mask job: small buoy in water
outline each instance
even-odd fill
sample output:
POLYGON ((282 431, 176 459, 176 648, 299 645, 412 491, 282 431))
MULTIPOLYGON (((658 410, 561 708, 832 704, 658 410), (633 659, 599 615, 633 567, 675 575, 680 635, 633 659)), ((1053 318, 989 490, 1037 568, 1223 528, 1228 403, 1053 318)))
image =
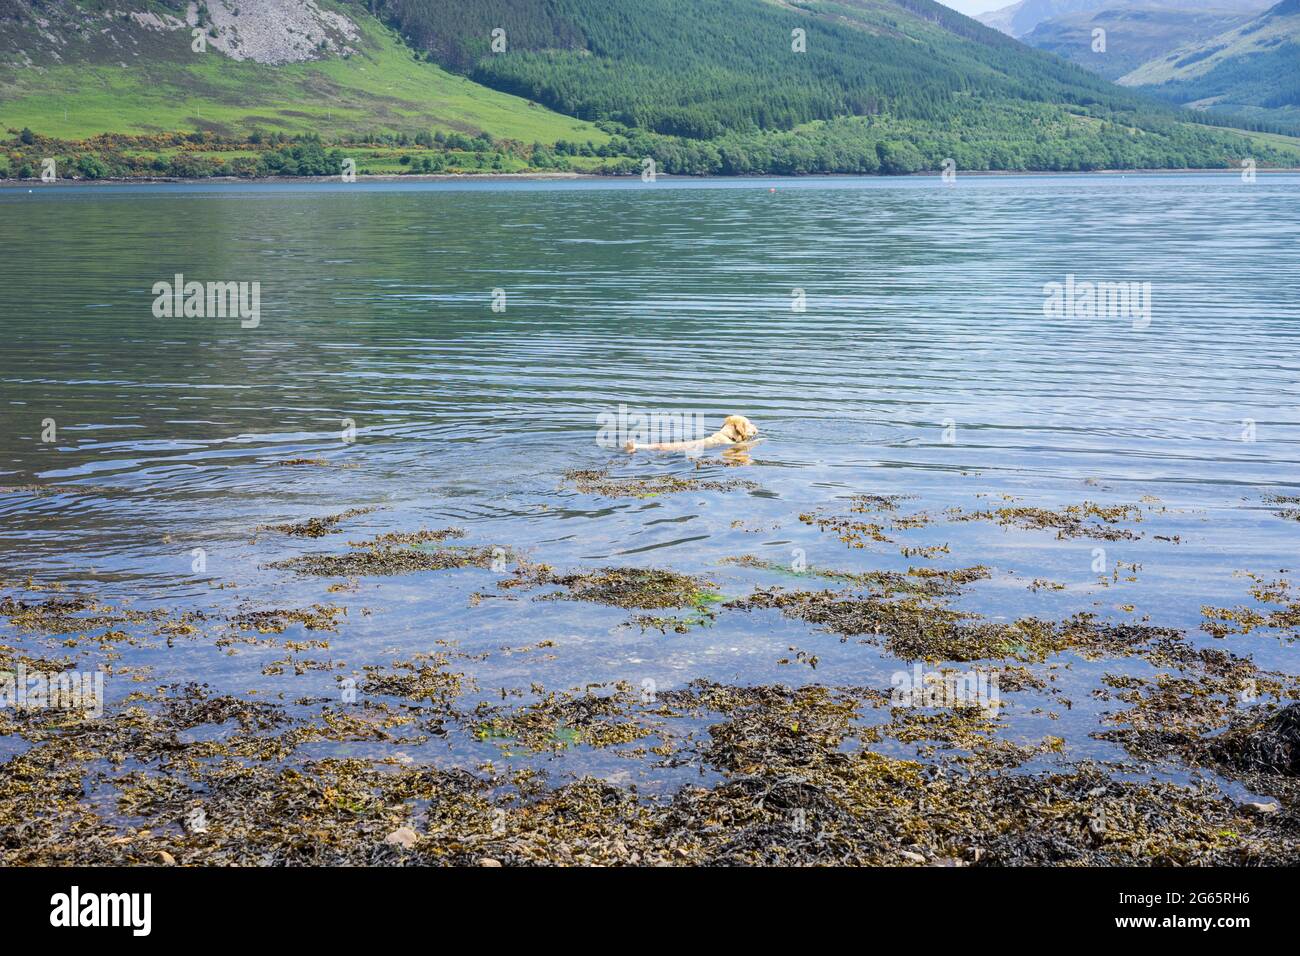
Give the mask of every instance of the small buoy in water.
POLYGON ((769 189, 770 193, 774 193, 776 192, 776 188, 774 187, 773 187, 769 189))

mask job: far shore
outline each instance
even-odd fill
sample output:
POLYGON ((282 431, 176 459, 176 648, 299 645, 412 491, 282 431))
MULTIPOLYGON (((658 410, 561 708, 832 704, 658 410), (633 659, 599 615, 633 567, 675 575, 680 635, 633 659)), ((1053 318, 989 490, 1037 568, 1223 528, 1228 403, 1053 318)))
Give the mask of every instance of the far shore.
MULTIPOLYGON (((103 178, 99 179, 63 178, 48 183, 37 179, 0 179, 0 188, 26 187, 187 184, 284 184, 339 181, 339 176, 297 176, 251 177, 218 176, 189 178, 165 177, 103 178)), ((525 172, 521 173, 386 174, 357 174, 354 182, 477 182, 540 181, 599 181, 636 179, 640 174, 603 174, 564 172, 525 172)), ((1155 169, 1118 169, 1075 171, 1023 170, 958 170, 958 175, 965 177, 1023 177, 1163 175, 1208 174, 1240 175, 1242 169, 1235 167, 1219 168, 1155 169)), ((821 179, 905 179, 943 176, 940 170, 926 170, 908 174, 894 175, 863 173, 819 173, 802 175, 764 174, 694 176, 659 173, 657 179, 680 181, 707 180, 778 180, 801 181, 821 179)), ((1300 174, 1300 167, 1257 167, 1256 174, 1300 174)))

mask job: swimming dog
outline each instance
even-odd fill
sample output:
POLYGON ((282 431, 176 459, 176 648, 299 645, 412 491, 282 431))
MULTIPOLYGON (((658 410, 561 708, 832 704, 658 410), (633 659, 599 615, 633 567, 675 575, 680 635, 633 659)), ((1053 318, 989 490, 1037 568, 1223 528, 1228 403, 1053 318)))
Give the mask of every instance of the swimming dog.
POLYGON ((641 450, 670 451, 684 451, 693 452, 721 446, 729 446, 752 440, 758 433, 758 428, 746 417, 739 415, 730 415, 725 420, 722 428, 707 438, 685 441, 639 444, 634 441, 628 441, 624 447, 625 452, 632 453, 641 450))

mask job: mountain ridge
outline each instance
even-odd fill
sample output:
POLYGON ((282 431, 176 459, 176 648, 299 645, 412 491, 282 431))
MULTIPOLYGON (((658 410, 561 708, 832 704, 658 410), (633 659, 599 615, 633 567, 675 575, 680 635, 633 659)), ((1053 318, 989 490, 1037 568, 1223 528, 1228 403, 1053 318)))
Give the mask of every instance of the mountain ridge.
POLYGON ((1026 44, 1064 58, 1113 81, 1183 45, 1204 40, 1250 21, 1252 14, 1220 9, 1189 12, 1154 6, 1112 6, 1095 11, 1060 16, 1041 22, 1020 39, 1026 44), (1097 29, 1104 30, 1104 47, 1098 51, 1095 40, 1097 29))
POLYGON ((1260 13, 1270 6, 1269 0, 1211 0, 1204 6, 1197 4, 1189 9, 1186 0, 1138 0, 1134 3, 1123 0, 1018 0, 1018 2, 975 16, 979 22, 1019 39, 1025 38, 1041 24, 1063 19, 1094 15, 1103 11, 1118 11, 1139 9, 1162 10, 1169 14, 1184 14, 1190 16, 1210 12, 1248 16, 1260 13))
POLYGON ((1300 144, 1189 123, 1190 116, 1022 44, 930 0, 639 0, 635 3, 583 0, 255 0, 84 0, 75 12, 37 0, 0 0, 0 127, 19 137, 6 156, 10 171, 30 168, 37 141, 89 175, 101 172, 320 173, 354 157, 364 172, 634 171, 649 157, 669 173, 908 173, 954 161, 965 170, 1230 167, 1247 154, 1265 164, 1297 165, 1300 144))
POLYGON ((1283 0, 1249 21, 1196 43, 1186 44, 1123 75, 1117 82, 1181 105, 1199 109, 1229 110, 1245 116, 1262 116, 1300 123, 1300 0, 1283 0))
POLYGON ((1280 130, 1300 125, 1300 15, 1300 0, 1287 0, 1271 5, 1265 0, 1211 0, 1208 6, 1189 9, 1181 0, 1027 0, 981 16, 981 20, 1019 38, 1024 44, 1059 56, 1115 82, 1185 108, 1235 116, 1238 123, 1272 123, 1280 130))

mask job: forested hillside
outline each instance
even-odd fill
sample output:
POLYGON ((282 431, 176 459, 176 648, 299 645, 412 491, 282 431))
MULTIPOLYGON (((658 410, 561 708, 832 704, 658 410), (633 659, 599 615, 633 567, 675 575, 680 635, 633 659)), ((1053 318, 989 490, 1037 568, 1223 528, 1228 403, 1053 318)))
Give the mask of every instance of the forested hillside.
POLYGON ((963 95, 1134 111, 1150 107, 1145 101, 1054 58, 1039 55, 931 0, 804 2, 793 8, 752 0, 638 0, 634 3, 584 0, 367 0, 366 4, 443 62, 494 88, 530 98, 567 114, 661 133, 706 139, 737 131, 789 128, 808 121, 886 113, 897 118, 944 119, 964 110, 963 95), (505 30, 506 52, 494 54, 489 46, 492 29, 505 30), (806 53, 794 51, 793 30, 805 30, 806 53))
POLYGON ((1294 163, 1278 145, 1187 125, 1191 119, 1053 56, 1038 53, 931 0, 809 0, 783 5, 755 0, 480 0, 353 0, 399 29, 411 43, 449 68, 462 71, 479 83, 597 123, 628 140, 633 154, 656 156, 672 172, 905 172, 935 167, 946 157, 979 169, 1075 169, 1235 165, 1243 149, 1265 162, 1294 163))
POLYGON ((271 0, 81 0, 75 7, 46 0, 0 0, 0 131, 12 139, 0 152, 0 171, 24 174, 52 154, 84 176, 334 174, 348 157, 364 172, 634 172, 650 157, 662 172, 689 174, 907 173, 938 168, 948 158, 967 170, 1235 167, 1247 156, 1263 165, 1300 166, 1300 141, 1207 126, 1193 114, 1112 83, 1078 66, 1036 51, 930 0, 271 0))

